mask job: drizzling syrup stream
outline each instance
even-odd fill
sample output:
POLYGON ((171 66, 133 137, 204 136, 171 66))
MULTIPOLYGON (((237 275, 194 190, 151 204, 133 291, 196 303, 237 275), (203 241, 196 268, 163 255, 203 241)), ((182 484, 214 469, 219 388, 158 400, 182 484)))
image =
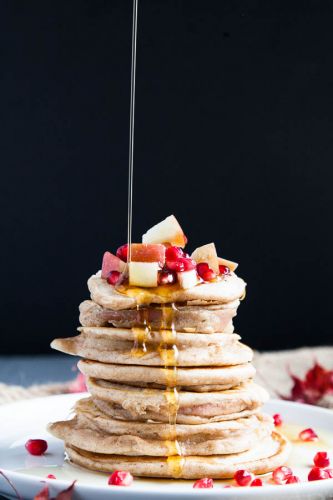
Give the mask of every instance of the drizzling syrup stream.
MULTIPOLYGON (((160 327, 161 341, 157 349, 163 363, 166 382, 165 397, 167 405, 169 417, 170 434, 168 440, 164 441, 168 456, 167 461, 170 472, 173 477, 180 477, 185 459, 181 455, 181 450, 177 439, 176 424, 179 405, 179 396, 177 388, 177 364, 178 358, 177 337, 177 333, 174 327, 174 314, 176 309, 174 304, 169 304, 161 306, 161 323, 160 327)), ((129 149, 128 188, 128 220, 127 231, 128 253, 128 263, 131 259, 133 194, 134 137, 135 113, 136 56, 137 48, 137 34, 138 0, 133 0, 132 48, 131 69, 131 89, 130 112, 129 149)), ((137 310, 139 327, 132 328, 134 336, 134 343, 130 354, 134 357, 140 357, 145 355, 147 351, 146 343, 150 340, 151 327, 149 321, 149 313, 148 309, 142 306, 144 291, 141 291, 137 299, 137 310)))

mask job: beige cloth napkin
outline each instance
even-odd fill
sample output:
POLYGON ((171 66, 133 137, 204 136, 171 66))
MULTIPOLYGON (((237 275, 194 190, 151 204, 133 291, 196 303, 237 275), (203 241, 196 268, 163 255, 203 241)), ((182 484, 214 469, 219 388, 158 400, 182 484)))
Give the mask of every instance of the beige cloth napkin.
MULTIPOLYGON (((306 372, 313 364, 316 360, 325 367, 329 369, 333 369, 333 347, 325 346, 327 347, 305 348, 292 350, 269 352, 256 352, 254 358, 254 364, 257 370, 256 381, 267 389, 272 397, 278 398, 281 395, 289 395, 292 386, 292 382, 288 372, 288 366, 295 375, 303 377, 306 372)), ((18 386, 13 386, 0 383, 0 404, 8 403, 13 401, 56 394, 65 393, 69 391, 69 383, 59 383, 39 385, 35 385, 25 388, 18 386)), ((333 395, 324 397, 319 403, 322 406, 333 408, 333 395)))

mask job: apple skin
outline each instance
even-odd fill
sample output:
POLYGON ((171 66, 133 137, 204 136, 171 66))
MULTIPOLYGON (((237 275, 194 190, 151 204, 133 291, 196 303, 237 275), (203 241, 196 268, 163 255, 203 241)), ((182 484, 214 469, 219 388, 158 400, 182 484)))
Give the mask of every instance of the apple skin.
POLYGON ((116 271, 124 274, 127 270, 127 264, 116 256, 111 253, 107 251, 106 251, 103 256, 101 277, 105 279, 106 279, 111 271, 116 271))
POLYGON ((143 235, 142 240, 143 243, 149 243, 153 244, 160 243, 166 243, 183 248, 186 246, 187 240, 180 225, 174 215, 170 215, 165 219, 151 228, 143 235))
POLYGON ((162 268, 165 261, 165 254, 166 248, 164 245, 160 244, 132 243, 131 248, 131 261, 136 262, 158 262, 162 268))
POLYGON ((233 272, 235 271, 238 266, 238 263, 232 261, 219 257, 218 258, 218 263, 219 265, 223 265, 227 267, 233 272))
POLYGON ((197 285, 199 280, 198 279, 196 269, 193 269, 188 271, 178 272, 177 275, 178 281, 181 288, 186 289, 192 288, 197 285))
POLYGON ((218 276, 219 272, 219 265, 218 258, 215 245, 214 243, 210 243, 197 248, 194 250, 191 256, 193 260, 194 260, 198 263, 208 263, 209 266, 218 276))
POLYGON ((160 267, 158 262, 135 262, 131 261, 129 264, 129 283, 131 286, 148 287, 158 287, 158 272, 160 267))

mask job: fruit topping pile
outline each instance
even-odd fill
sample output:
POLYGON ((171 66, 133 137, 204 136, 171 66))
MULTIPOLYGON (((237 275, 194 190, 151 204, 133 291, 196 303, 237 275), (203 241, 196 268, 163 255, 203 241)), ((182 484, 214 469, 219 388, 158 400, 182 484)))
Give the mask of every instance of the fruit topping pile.
POLYGON ((186 289, 191 288, 201 283, 206 282, 218 281, 231 274, 237 267, 237 263, 218 257, 214 243, 210 243, 197 248, 191 256, 183 250, 188 240, 175 217, 171 215, 147 231, 142 238, 142 243, 132 243, 130 249, 127 243, 118 248, 115 255, 106 251, 103 258, 101 277, 114 286, 128 280, 129 286, 154 287, 178 283, 181 288, 186 289))

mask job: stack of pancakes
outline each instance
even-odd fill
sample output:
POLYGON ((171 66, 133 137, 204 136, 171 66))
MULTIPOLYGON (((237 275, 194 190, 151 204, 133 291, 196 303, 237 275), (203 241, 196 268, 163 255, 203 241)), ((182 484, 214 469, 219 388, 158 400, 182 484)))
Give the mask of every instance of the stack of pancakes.
POLYGON ((252 350, 240 342, 240 336, 234 333, 232 321, 245 290, 245 282, 233 273, 216 282, 200 284, 186 291, 175 284, 149 289, 110 286, 98 273, 88 280, 91 299, 80 304, 80 326, 78 336, 54 341, 51 346, 65 353, 82 356, 78 367, 86 376, 91 397, 82 399, 75 405, 75 417, 71 420, 53 423, 48 427, 51 433, 64 441, 67 453, 72 462, 92 470, 110 472, 116 469, 126 470, 138 476, 181 478, 231 478, 237 469, 246 469, 258 474, 268 472, 284 463, 289 453, 289 446, 285 439, 273 429, 272 417, 261 413, 261 407, 268 397, 267 392, 252 381, 255 371, 251 363, 252 350))

